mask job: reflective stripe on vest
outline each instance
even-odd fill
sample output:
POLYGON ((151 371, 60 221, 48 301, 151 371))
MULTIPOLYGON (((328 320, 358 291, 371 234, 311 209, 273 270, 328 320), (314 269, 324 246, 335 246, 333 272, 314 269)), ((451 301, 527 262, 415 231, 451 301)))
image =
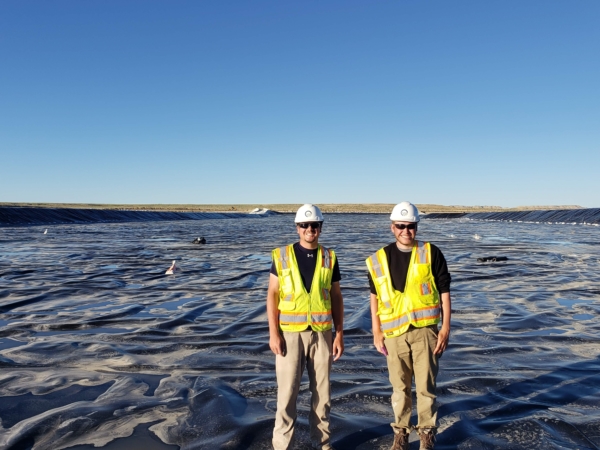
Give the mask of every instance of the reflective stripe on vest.
POLYGON ((279 248, 280 252, 280 256, 279 260, 282 267, 282 269, 288 269, 290 268, 289 257, 289 249, 286 245, 286 247, 281 247, 279 248))
POLYGON ((332 317, 331 312, 325 311, 327 312, 312 312, 311 315, 311 320, 313 324, 324 324, 331 323, 332 321, 332 317))
POLYGON ((412 322, 416 322, 429 319, 434 319, 440 315, 440 310, 439 306, 435 306, 431 307, 425 308, 418 310, 410 311, 405 315, 401 317, 392 319, 388 321, 381 321, 381 327, 383 332, 387 333, 392 332, 400 328, 412 319, 412 322))
MULTIPOLYGON (((303 324, 307 323, 307 314, 303 313, 296 313, 280 312, 280 322, 286 323, 303 324)), ((322 325, 332 323, 332 317, 331 312, 327 311, 323 312, 311 312, 311 324, 318 325, 322 325)))
POLYGON ((425 245, 425 242, 421 241, 418 241, 417 245, 416 254, 416 262, 420 264, 428 264, 430 263, 429 258, 429 254, 425 245))
POLYGON ((293 314, 295 313, 285 313, 281 312, 279 318, 280 322, 289 323, 302 324, 307 322, 307 315, 303 313, 293 314))
POLYGON ((320 248, 322 252, 322 267, 333 269, 333 261, 331 257, 330 252, 329 250, 321 246, 320 247, 320 248))

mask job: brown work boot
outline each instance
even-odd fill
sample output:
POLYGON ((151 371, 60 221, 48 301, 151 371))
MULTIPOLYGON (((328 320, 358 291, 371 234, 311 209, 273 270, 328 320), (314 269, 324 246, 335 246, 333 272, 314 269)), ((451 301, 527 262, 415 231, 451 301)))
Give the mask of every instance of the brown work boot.
POLYGON ((404 429, 399 432, 395 434, 393 444, 390 450, 408 450, 409 448, 409 433, 407 433, 404 429))
POLYGON ((435 433, 433 429, 423 429, 419 431, 420 439, 420 450, 433 450, 435 441, 435 433))

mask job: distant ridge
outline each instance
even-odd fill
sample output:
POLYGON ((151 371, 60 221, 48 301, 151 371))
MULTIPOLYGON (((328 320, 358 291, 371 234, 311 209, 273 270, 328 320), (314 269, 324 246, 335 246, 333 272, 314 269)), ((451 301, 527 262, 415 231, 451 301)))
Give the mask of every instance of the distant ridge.
MULTIPOLYGON (((270 210, 283 213, 295 213, 302 204, 106 204, 62 203, 46 203, 6 202, 0 204, 0 208, 4 207, 82 209, 122 210, 133 211, 201 212, 248 212, 257 208, 270 210)), ((585 209, 580 206, 569 205, 563 206, 524 206, 508 208, 496 206, 472 206, 425 204, 415 204, 421 213, 434 213, 451 212, 456 213, 479 212, 495 212, 537 210, 554 210, 585 209)), ((368 203, 370 204, 352 203, 328 204, 317 203, 321 210, 326 213, 390 213, 395 204, 368 203)))

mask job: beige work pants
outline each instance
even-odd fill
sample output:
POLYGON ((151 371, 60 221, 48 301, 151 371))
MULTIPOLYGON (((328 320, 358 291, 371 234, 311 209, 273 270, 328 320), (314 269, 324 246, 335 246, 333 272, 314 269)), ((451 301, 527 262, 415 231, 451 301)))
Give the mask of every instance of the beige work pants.
POLYGON ((437 343, 438 330, 437 325, 417 328, 411 326, 408 331, 400 336, 385 339, 385 344, 388 352, 387 361, 390 381, 393 387, 392 404, 395 420, 391 425, 396 434, 402 429, 411 430, 410 418, 412 407, 412 399, 411 392, 413 375, 414 375, 417 403, 418 420, 417 429, 430 428, 437 428, 436 379, 438 372, 438 357, 433 352, 437 343))
POLYGON ((297 411, 296 404, 303 372, 306 366, 309 379, 309 386, 311 394, 311 409, 309 417, 310 435, 313 448, 327 450, 331 449, 330 442, 329 417, 330 413, 330 374, 332 363, 332 331, 314 332, 309 330, 301 332, 284 332, 283 336, 286 346, 285 356, 276 355, 276 373, 278 389, 277 398, 277 410, 272 444, 275 450, 286 450, 292 448, 297 411))

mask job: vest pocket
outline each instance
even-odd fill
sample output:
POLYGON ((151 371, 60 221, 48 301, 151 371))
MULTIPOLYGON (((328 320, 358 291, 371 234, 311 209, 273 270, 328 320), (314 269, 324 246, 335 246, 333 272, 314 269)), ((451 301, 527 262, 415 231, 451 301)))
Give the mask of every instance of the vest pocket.
POLYGON ((432 275, 431 270, 431 265, 429 264, 413 264, 413 276, 415 277, 415 281, 420 282, 422 281, 420 280, 425 280, 429 279, 432 275))
POLYGON ((322 289, 321 289, 324 306, 327 311, 331 311, 331 297, 330 292, 328 289, 324 288, 322 289))
POLYGON ((433 305, 439 303, 439 297, 433 286, 431 282, 424 281, 414 285, 410 290, 413 296, 412 298, 417 301, 423 305, 433 305))
POLYGON ((291 311, 295 310, 295 301, 291 300, 292 301, 288 301, 282 300, 280 299, 279 303, 278 308, 281 311, 291 311))
POLYGON ((291 269, 283 269, 279 277, 280 289, 280 298, 278 308, 281 311, 291 311, 295 309, 294 286, 292 276, 291 269))
POLYGON ((330 310, 331 308, 331 296, 330 291, 332 283, 331 284, 332 274, 332 270, 326 267, 320 268, 320 290, 321 294, 324 304, 325 309, 330 310))
POLYGON ((389 290, 387 281, 387 277, 383 276, 384 277, 379 277, 374 280, 377 286, 376 290, 379 294, 378 314, 383 315, 391 314, 393 310, 391 303, 392 296, 389 290))
POLYGON ((430 264, 414 264, 413 269, 413 289, 411 289, 422 304, 427 305, 432 305, 438 303, 439 299, 434 284, 430 264))
POLYGON ((426 282, 419 284, 418 288, 420 295, 420 299, 422 303, 428 305, 432 305, 438 303, 438 298, 432 289, 431 283, 426 282))

